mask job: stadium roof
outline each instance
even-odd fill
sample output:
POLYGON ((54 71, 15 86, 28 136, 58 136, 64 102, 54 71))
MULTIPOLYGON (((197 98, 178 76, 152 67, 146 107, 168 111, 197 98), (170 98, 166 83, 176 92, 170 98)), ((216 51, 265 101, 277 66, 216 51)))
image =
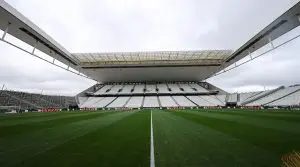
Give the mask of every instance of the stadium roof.
POLYGON ((0 0, 0 29, 4 31, 1 40, 22 50, 30 54, 34 55, 35 48, 54 58, 53 63, 54 65, 54 60, 58 60, 68 66, 67 71, 70 67, 100 82, 145 81, 182 81, 186 80, 193 81, 200 81, 205 79, 233 64, 243 58, 300 25, 300 1, 295 5, 270 24, 233 53, 229 50, 214 50, 192 51, 174 51, 152 52, 136 52, 96 53, 76 53, 72 54, 64 48, 58 43, 23 15, 4 1, 0 0), (25 50, 12 43, 5 40, 6 32, 33 47, 33 51, 31 52, 25 50))
POLYGON ((104 67, 119 66, 117 67, 124 66, 149 66, 172 65, 219 65, 231 55, 232 51, 230 50, 204 50, 200 51, 166 51, 144 52, 126 52, 94 53, 76 53, 71 55, 75 57, 79 60, 79 63, 83 68, 88 67, 104 67))

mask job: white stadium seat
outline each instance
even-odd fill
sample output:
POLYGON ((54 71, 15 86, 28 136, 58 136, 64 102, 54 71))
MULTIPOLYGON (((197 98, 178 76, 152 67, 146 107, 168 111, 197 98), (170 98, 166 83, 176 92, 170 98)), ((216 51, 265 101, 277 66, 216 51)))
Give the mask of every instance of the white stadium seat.
POLYGON ((123 85, 114 85, 110 90, 108 93, 111 94, 118 94, 118 91, 123 88, 123 85))
POLYGON ((99 89, 101 90, 96 91, 95 94, 96 95, 106 94, 108 90, 112 88, 114 85, 105 85, 101 88, 99 89))
POLYGON ((293 87, 289 87, 281 89, 280 89, 272 93, 257 100, 246 105, 250 106, 263 105, 264 105, 272 102, 287 95, 296 91, 300 89, 300 86, 291 86, 293 87))
POLYGON ((224 102, 223 104, 219 99, 218 100, 216 96, 212 95, 211 96, 207 95, 208 96, 199 96, 212 104, 212 106, 224 106, 224 102))
POLYGON ((126 84, 119 93, 120 94, 131 94, 131 90, 133 89, 134 85, 132 84, 126 84))
POLYGON ((145 97, 142 96, 132 96, 129 100, 127 104, 126 103, 126 107, 133 108, 138 108, 142 107, 143 98, 145 97))
POLYGON ((226 102, 225 103, 226 99, 226 95, 216 95, 216 99, 217 98, 222 102, 225 104, 226 102))
POLYGON ((182 92, 193 93, 198 92, 194 90, 193 89, 189 84, 179 84, 179 87, 183 89, 184 91, 182 92))
POLYGON ((178 106, 174 100, 173 100, 171 96, 159 96, 159 99, 162 107, 177 107, 178 106))
POLYGON ((96 103, 97 103, 103 99, 105 98, 103 97, 89 97, 81 107, 83 108, 87 107, 85 108, 92 108, 96 107, 96 103))
POLYGON ((115 99, 117 98, 115 97, 105 97, 99 101, 95 103, 94 103, 93 107, 97 108, 101 108, 105 107, 115 99))
POLYGON ((117 99, 112 102, 112 103, 107 106, 109 108, 117 108, 124 107, 124 106, 130 97, 118 97, 117 99))
POLYGON ((138 84, 134 86, 134 90, 133 93, 141 93, 139 94, 144 93, 145 85, 146 84, 138 84))
POLYGON ((146 92, 144 93, 156 93, 156 84, 146 84, 146 92))
POLYGON ((171 93, 182 93, 182 92, 179 87, 178 84, 168 84, 168 86, 171 90, 171 93))
POLYGON ((188 98, 199 106, 213 106, 215 105, 210 102, 204 99, 199 96, 187 96, 187 98, 188 98))
POLYGON ((195 90, 196 88, 196 92, 208 92, 208 90, 207 90, 199 85, 200 84, 194 83, 190 84, 189 84, 192 89, 194 88, 195 90))
POLYGON ((166 84, 157 84, 158 92, 161 93, 170 93, 170 90, 169 92, 168 88, 166 84))
POLYGON ((184 107, 191 107, 196 106, 196 105, 184 96, 173 96, 174 100, 176 101, 179 106, 184 107))
POLYGON ((240 93, 240 102, 242 102, 248 99, 249 97, 254 96, 254 95, 260 93, 258 92, 250 92, 246 93, 240 93))
POLYGON ((289 106, 300 105, 300 91, 298 91, 296 92, 291 94, 275 101, 268 104, 266 105, 269 106, 289 106))
POLYGON ((145 96, 143 107, 160 107, 159 104, 157 97, 158 96, 145 96))

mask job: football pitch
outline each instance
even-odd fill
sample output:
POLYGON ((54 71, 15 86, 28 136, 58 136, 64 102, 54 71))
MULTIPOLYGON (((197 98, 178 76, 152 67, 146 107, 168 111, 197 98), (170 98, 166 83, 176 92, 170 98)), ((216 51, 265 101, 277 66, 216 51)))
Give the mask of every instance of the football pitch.
POLYGON ((168 166, 172 167, 181 166, 201 166, 205 167, 220 166, 225 167, 241 166, 245 167, 262 166, 276 167, 282 164, 281 157, 295 151, 300 152, 300 112, 296 112, 261 110, 235 110, 231 109, 215 110, 175 110, 171 111, 150 109, 138 111, 117 111, 77 112, 43 113, 4 114, 0 115, 0 167, 15 166, 40 167, 60 166, 64 167, 101 166, 129 167, 150 166, 152 161, 155 166, 168 166), (153 134, 151 137, 151 118, 152 117, 153 134), (154 157, 150 156, 153 150, 154 157))

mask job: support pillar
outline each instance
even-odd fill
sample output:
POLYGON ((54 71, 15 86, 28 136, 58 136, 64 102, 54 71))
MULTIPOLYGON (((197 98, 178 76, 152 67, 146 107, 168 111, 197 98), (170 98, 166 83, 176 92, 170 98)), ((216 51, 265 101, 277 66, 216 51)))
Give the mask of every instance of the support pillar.
POLYGON ((249 54, 251 61, 253 58, 251 52, 248 50, 248 56, 249 54))
POLYGON ((275 48, 272 40, 269 36, 268 39, 268 40, 271 45, 272 49, 274 49, 275 48))
POLYGON ((38 43, 38 41, 36 41, 35 45, 33 47, 32 54, 34 54, 36 47, 38 43))
POLYGON ((8 31, 9 27, 11 23, 8 23, 8 24, 2 36, 2 39, 3 41, 8 31))

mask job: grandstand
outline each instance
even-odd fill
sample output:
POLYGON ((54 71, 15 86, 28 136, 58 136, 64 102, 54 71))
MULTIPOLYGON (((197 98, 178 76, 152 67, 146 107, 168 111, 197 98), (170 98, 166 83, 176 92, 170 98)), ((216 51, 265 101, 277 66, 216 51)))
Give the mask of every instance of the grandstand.
MULTIPOLYGON (((237 62, 244 58, 250 58, 249 62, 260 56, 254 57, 250 54, 269 44, 273 47, 266 52, 269 52, 289 42, 289 41, 283 43, 275 46, 273 41, 297 27, 300 23, 299 19, 300 3, 298 3, 280 16, 242 46, 235 51, 223 49, 179 51, 159 51, 137 52, 111 52, 89 53, 73 53, 68 51, 28 19, 4 1, 0 1, 0 29, 3 30, 2 41, 54 65, 81 76, 96 80, 97 84, 79 93, 75 98, 77 105, 83 109, 157 108, 172 108, 176 107, 185 108, 210 107, 226 107, 281 106, 292 106, 299 105, 299 86, 286 87, 282 86, 277 89, 257 92, 241 93, 229 93, 205 81, 206 79, 238 67, 237 62), (4 39, 8 33, 32 47, 32 52, 28 51, 4 39), (37 54, 36 49, 52 57, 53 61, 45 60, 37 54), (57 61, 61 62, 67 66, 66 68, 54 63, 57 61)), ((61 97, 49 96, 16 92, 1 91, 1 105, 6 106, 20 106, 25 109, 37 109, 45 107, 53 107, 58 106, 63 109, 69 105, 65 97, 61 97)))
POLYGON ((70 106, 75 107, 77 106, 76 102, 74 97, 62 96, 46 95, 38 94, 23 92, 15 91, 1 90, 0 93, 0 107, 3 108, 12 109, 18 111, 30 110, 31 111, 36 111, 44 109, 52 108, 53 109, 66 109, 70 107, 70 106))

